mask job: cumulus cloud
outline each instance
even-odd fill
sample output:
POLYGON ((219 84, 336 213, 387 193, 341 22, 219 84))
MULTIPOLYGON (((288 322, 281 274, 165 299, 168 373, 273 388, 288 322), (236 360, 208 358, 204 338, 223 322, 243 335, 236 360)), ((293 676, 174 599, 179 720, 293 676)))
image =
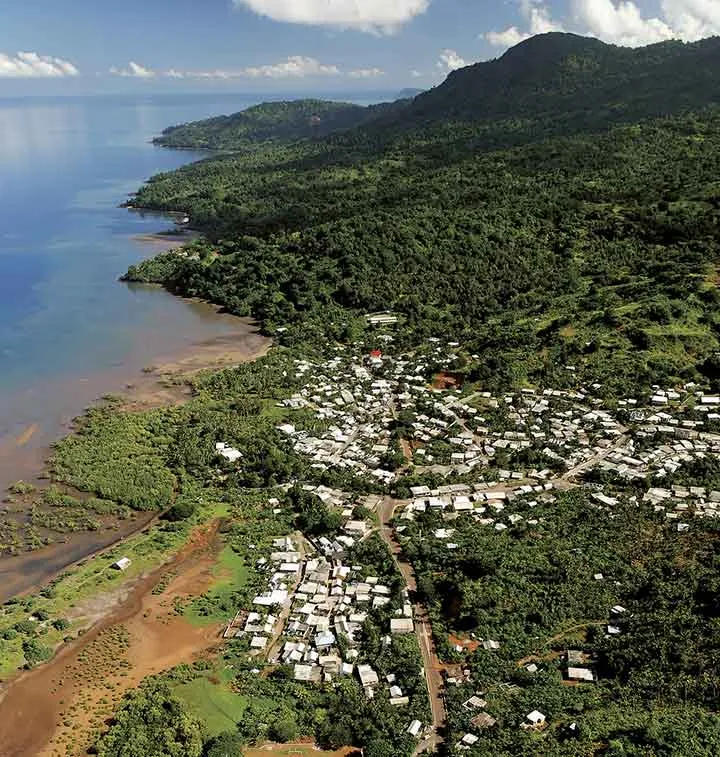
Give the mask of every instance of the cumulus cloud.
POLYGON ((466 66, 470 64, 460 56, 455 50, 448 49, 443 50, 437 63, 437 67, 445 71, 453 71, 466 66))
POLYGON ((338 76, 345 76, 356 79, 366 79, 382 76, 386 73, 378 67, 370 67, 344 71, 336 65, 323 63, 314 58, 305 56, 290 56, 286 59, 277 63, 231 69, 188 70, 173 68, 161 71, 155 71, 132 61, 124 68, 111 67, 110 73, 117 76, 147 79, 158 77, 178 80, 185 79, 208 80, 261 79, 275 79, 338 76))
POLYGON ((563 25, 553 20, 548 8, 531 0, 521 0, 521 12, 527 23, 528 29, 522 32, 516 25, 500 32, 489 32, 484 35, 486 40, 496 47, 508 47, 513 46, 534 35, 557 31, 564 31, 563 25))
POLYGON ((111 67, 110 73, 118 76, 145 79, 155 78, 156 74, 155 72, 139 64, 131 60, 126 68, 111 67))
POLYGON ((391 33, 409 21, 427 10, 431 0, 233 0, 236 6, 248 8, 258 14, 282 22, 321 26, 333 26, 343 28, 353 28, 368 31, 391 33))
POLYGON ((565 30, 596 37, 606 42, 627 46, 640 46, 672 39, 692 41, 720 33, 720 3, 716 0, 661 0, 661 12, 659 16, 645 16, 638 4, 632 0, 571 0, 569 16, 562 21, 554 20, 547 5, 538 0, 521 0, 520 9, 525 22, 525 29, 514 26, 499 32, 489 32, 481 36, 494 45, 500 47, 508 47, 536 34, 565 30))
POLYGON ((19 52, 13 56, 0 52, 0 78, 55 78, 78 75, 79 71, 74 64, 64 59, 41 55, 36 52, 19 52))
POLYGON ((338 66, 323 64, 311 57, 297 56, 292 56, 281 63, 244 68, 239 72, 240 76, 252 78, 280 78, 337 75, 341 73, 338 66))
POLYGON ((365 68, 351 71, 348 74, 349 77, 354 78, 363 79, 379 77, 384 75, 385 71, 379 68, 365 68))

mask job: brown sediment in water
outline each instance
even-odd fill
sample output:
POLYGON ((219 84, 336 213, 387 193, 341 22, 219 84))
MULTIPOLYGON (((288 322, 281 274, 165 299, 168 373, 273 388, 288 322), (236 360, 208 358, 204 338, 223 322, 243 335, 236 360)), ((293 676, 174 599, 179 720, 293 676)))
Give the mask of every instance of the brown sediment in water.
MULTIPOLYGON (((79 400, 75 416, 100 396, 109 393, 121 395, 124 409, 134 411, 181 404, 191 398, 190 388, 181 380, 203 370, 214 370, 254 360, 267 353, 272 343, 270 339, 262 336, 252 322, 219 312, 217 307, 189 299, 188 304, 209 319, 221 321, 226 333, 210 338, 189 343, 169 354, 158 349, 151 364, 142 369, 136 364, 90 377, 85 381, 74 379, 72 390, 79 400)), ((0 557, 0 602, 29 591, 52 579, 67 568, 145 527, 149 516, 144 515, 122 524, 119 529, 74 534, 58 543, 38 551, 15 556, 0 557)), ((31 435, 28 428, 19 436, 0 441, 0 497, 10 484, 20 479, 42 485, 48 481, 43 465, 51 453, 50 443, 72 429, 72 418, 68 417, 63 427, 43 427, 36 423, 31 435)))
POLYGON ((147 677, 206 655, 221 643, 221 626, 194 626, 175 611, 175 602, 207 592, 214 580, 213 571, 222 545, 219 533, 219 520, 196 530, 181 551, 169 562, 124 588, 94 598, 75 611, 95 625, 75 641, 65 646, 51 662, 21 675, 5 686, 0 698, 0 754, 4 757, 49 757, 84 754, 115 709, 122 695, 147 677), (170 575, 170 581, 161 593, 153 594, 153 589, 170 575))
POLYGON ((146 245, 152 245, 153 251, 157 253, 166 250, 175 249, 191 242, 201 237, 198 233, 188 230, 179 230, 173 231, 145 234, 137 235, 130 238, 134 241, 146 245))

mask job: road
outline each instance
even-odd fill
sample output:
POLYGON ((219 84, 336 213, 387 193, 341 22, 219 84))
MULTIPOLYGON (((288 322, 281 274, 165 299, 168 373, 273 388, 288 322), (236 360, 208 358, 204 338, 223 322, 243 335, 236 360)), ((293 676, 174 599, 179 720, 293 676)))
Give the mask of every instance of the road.
MULTIPOLYGON (((446 724, 446 714, 442 691, 443 689, 442 666, 436 653, 432 636, 431 622, 426 607, 417 601, 414 604, 414 616, 415 630, 423 660, 426 683, 428 689, 432 715, 432 734, 418 745, 416 754, 432 751, 442 742, 441 734, 446 724)), ((381 536, 388 546, 411 595, 417 597, 417 582, 411 565, 403 559, 401 548, 396 538, 394 530, 390 525, 395 509, 405 503, 386 497, 379 508, 379 514, 381 522, 381 536)))

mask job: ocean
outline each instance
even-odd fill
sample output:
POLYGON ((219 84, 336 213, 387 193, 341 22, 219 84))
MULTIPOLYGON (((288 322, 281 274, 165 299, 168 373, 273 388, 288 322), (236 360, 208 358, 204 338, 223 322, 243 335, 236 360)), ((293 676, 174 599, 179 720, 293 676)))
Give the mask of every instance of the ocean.
MULTIPOLYGON (((171 170, 205 155, 154 147, 150 140, 168 125, 241 110, 271 97, 224 95, 186 95, 0 99, 0 460, 21 445, 44 445, 69 427, 69 421, 96 397, 103 376, 138 371, 158 354, 170 354, 182 345, 222 335, 229 329, 228 320, 155 288, 124 285, 117 280, 129 265, 153 254, 154 249, 136 238, 172 227, 170 219, 129 211, 118 206, 145 180, 158 172, 171 170)), ((4 478, 21 478, 5 466, 4 478)))

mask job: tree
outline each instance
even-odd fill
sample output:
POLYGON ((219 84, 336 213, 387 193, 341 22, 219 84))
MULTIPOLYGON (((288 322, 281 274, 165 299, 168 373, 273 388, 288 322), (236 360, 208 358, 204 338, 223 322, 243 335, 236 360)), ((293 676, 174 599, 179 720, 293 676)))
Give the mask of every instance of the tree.
POLYGON ((213 738, 207 742, 203 755, 206 757, 242 757, 242 749, 244 743, 239 733, 232 731, 226 731, 213 738))
POLYGON ((130 693, 125 699, 109 731, 98 740, 97 749, 98 757, 201 757, 203 750, 203 741, 200 722, 186 712, 181 701, 173 695, 165 683, 151 682, 130 693))
POLYGON ((276 721, 271 727, 269 733, 270 737, 277 742, 284 743, 290 742, 297 738, 298 734, 297 724, 294 718, 288 715, 276 721))

